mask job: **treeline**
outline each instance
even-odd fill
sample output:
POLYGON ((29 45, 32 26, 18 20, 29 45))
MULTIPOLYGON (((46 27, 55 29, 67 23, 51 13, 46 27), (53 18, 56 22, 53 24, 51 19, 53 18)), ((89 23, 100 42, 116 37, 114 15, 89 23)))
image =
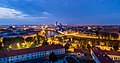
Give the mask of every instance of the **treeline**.
POLYGON ((5 48, 5 50, 11 47, 11 48, 16 49, 29 48, 35 47, 41 44, 43 45, 41 46, 45 46, 50 44, 46 41, 48 40, 45 40, 45 38, 41 36, 36 36, 38 37, 35 36, 33 37, 26 37, 28 38, 19 37, 5 38, 3 38, 3 42, 4 46, 3 48, 1 45, 0 49, 1 47, 0 51, 1 50, 4 48, 5 48), (41 42, 42 40, 42 44, 41 42))
POLYGON ((116 33, 112 33, 104 32, 95 32, 97 37, 101 39, 118 39, 119 37, 120 36, 116 33))
POLYGON ((20 44, 24 43, 24 38, 20 37, 16 37, 12 38, 3 38, 3 41, 4 47, 9 47, 11 45, 15 46, 18 42, 20 44))
MULTIPOLYGON (((35 42, 33 44, 34 46, 37 42, 35 39, 35 37, 28 37, 24 39, 23 37, 14 37, 12 38, 3 38, 4 49, 5 48, 9 48, 11 46, 13 48, 17 49, 18 47, 23 48, 27 47, 30 43, 31 44, 31 42, 35 42), (25 45, 24 47, 22 46, 25 45), (26 43, 27 43, 27 44, 26 45, 26 43)), ((31 46, 32 46, 33 45, 31 45, 31 46)))

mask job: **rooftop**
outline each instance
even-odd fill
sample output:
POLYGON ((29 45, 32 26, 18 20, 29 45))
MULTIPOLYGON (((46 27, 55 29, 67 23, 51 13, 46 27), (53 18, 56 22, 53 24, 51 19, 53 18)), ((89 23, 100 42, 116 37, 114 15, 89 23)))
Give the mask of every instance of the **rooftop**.
POLYGON ((95 47, 96 48, 92 48, 92 50, 101 63, 114 63, 114 61, 105 53, 99 48, 95 47))
POLYGON ((90 54, 90 51, 87 50, 87 51, 79 49, 74 49, 74 52, 85 53, 90 54))
POLYGON ((116 51, 111 51, 103 50, 106 54, 111 55, 113 55, 120 56, 120 52, 116 51))

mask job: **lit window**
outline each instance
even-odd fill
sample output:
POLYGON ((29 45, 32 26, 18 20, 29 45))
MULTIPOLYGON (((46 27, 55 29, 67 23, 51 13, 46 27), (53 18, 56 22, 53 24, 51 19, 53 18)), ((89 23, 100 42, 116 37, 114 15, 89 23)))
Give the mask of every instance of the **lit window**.
POLYGON ((114 59, 116 60, 118 58, 115 57, 114 59))

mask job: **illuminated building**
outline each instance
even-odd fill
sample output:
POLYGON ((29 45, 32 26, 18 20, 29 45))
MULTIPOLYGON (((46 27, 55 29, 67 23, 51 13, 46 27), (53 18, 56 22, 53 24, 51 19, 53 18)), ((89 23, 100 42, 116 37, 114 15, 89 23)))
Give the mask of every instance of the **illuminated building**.
POLYGON ((55 26, 59 25, 58 24, 57 20, 55 26))
POLYGON ((116 61, 120 61, 120 52, 116 51, 111 51, 103 50, 107 55, 108 53, 108 56, 112 59, 116 61))
POLYGON ((96 63, 115 63, 107 54, 103 52, 100 48, 94 47, 93 49, 92 47, 91 54, 93 58, 96 63))
POLYGON ((60 23, 59 27, 59 31, 63 31, 62 24, 60 23))
POLYGON ((24 61, 38 58, 47 57, 48 57, 50 53, 54 52, 56 55, 65 54, 65 50, 62 45, 58 44, 54 45, 46 46, 44 46, 33 48, 24 49, 18 50, 2 51, 0 51, 0 63, 12 63, 24 61))

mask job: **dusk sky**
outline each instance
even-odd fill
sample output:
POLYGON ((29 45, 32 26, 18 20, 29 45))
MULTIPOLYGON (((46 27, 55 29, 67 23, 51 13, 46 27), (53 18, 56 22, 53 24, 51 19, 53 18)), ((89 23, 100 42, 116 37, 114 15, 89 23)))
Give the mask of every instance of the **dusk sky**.
POLYGON ((6 25, 11 24, 9 25, 17 24, 15 25, 30 24, 53 24, 57 21, 66 24, 120 24, 120 0, 0 0, 0 25, 6 25))

